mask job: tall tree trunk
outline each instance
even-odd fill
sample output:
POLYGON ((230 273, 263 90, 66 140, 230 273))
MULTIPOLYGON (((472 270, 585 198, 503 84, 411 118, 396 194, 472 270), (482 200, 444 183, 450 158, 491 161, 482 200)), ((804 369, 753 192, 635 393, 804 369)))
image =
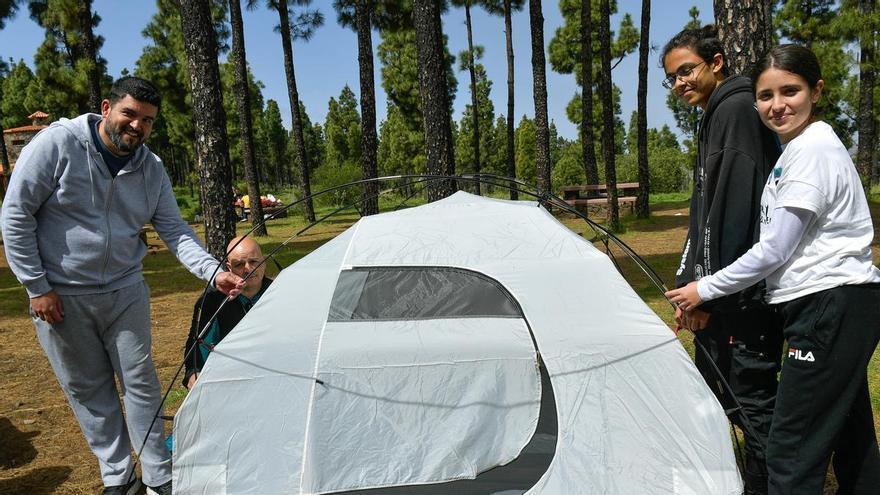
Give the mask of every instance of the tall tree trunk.
MULTIPOLYGON (((468 56, 471 94, 472 114, 473 135, 472 143, 474 155, 474 166, 476 175, 481 173, 480 148, 480 131, 479 127, 480 119, 477 90, 474 50, 472 35, 472 22, 469 4, 465 4, 466 23, 468 43, 468 56)), ((481 185, 479 181, 475 183, 477 195, 481 195, 481 185)))
POLYGON ((531 59, 533 72, 536 139, 535 151, 536 163, 536 172, 538 184, 538 190, 541 195, 550 193, 551 186, 550 175, 549 129, 547 108, 546 69, 544 46, 543 24, 544 20, 541 8, 541 0, 529 0, 529 8, 531 35, 532 55, 531 59))
POLYGON ((650 51, 649 36, 651 0, 642 0, 642 10, 640 30, 639 61, 639 77, 637 97, 638 112, 637 117, 638 163, 638 175, 640 187, 635 206, 638 218, 648 218, 650 214, 649 204, 650 178, 647 147, 647 108, 646 104, 647 90, 648 56, 650 51))
POLYGON ((772 46, 772 0, 714 0, 714 14, 720 37, 731 73, 738 74, 750 75, 758 61, 767 53, 772 46))
POLYGON ((250 213, 255 236, 268 236, 264 220, 258 176, 254 157, 253 126, 251 111, 251 99, 249 91, 247 64, 240 0, 229 0, 231 24, 232 28, 232 50, 231 55, 235 76, 233 82, 233 90, 239 115, 239 123, 243 162, 250 201, 250 213))
MULTIPOLYGON (((361 127, 361 158, 362 176, 365 180, 378 178, 377 162, 377 141, 374 68, 373 54, 371 34, 372 30, 371 15, 371 0, 357 0, 355 6, 356 24, 358 43, 358 55, 360 87, 361 127)), ((362 215, 372 215, 379 213, 378 200, 379 184, 374 181, 365 184, 363 189, 362 215)))
POLYGON ((218 50, 212 23, 210 0, 191 0, 180 3, 181 25, 191 84, 192 108, 195 133, 195 145, 198 162, 200 191, 204 216, 206 241, 209 252, 220 260, 225 255, 227 243, 235 236, 235 215, 233 209, 232 187, 225 114, 223 106, 218 63, 218 50))
MULTIPOLYGON (((428 175, 454 175, 455 165, 452 149, 451 122, 449 111, 447 81, 439 3, 433 0, 414 0, 413 15, 416 38, 421 108, 423 115, 428 175)), ((429 202, 447 197, 455 191, 451 181, 432 181, 427 189, 429 202)))
POLYGON ((858 130, 859 135, 857 160, 859 173, 862 179, 866 193, 870 192, 872 171, 874 160, 875 125, 874 118, 874 92, 876 75, 874 66, 875 56, 875 46, 874 25, 873 21, 875 0, 859 0, 860 8, 863 19, 867 26, 863 27, 860 34, 860 84, 858 130))
POLYGON ((299 101, 294 69, 292 42, 290 32, 290 24, 287 0, 277 0, 277 8, 279 15, 279 21, 284 57, 284 64, 287 81, 292 119, 292 123, 296 157, 299 160, 303 194, 306 199, 303 204, 306 219, 310 222, 314 222, 316 218, 311 194, 309 174, 310 167, 305 147, 304 131, 299 106, 299 101))
POLYGON ((80 0, 77 4, 76 11, 78 22, 80 26, 82 39, 81 42, 81 56, 85 58, 88 64, 87 78, 89 98, 88 104, 91 112, 100 113, 100 106, 102 99, 102 93, 100 85, 100 73, 97 61, 97 51, 96 44, 93 32, 93 18, 91 8, 92 0, 80 0))
POLYGON ((4 198, 10 175, 10 166, 7 149, 3 137, 3 132, 4 130, 2 124, 0 124, 0 166, 2 166, 2 176, 0 176, 0 201, 4 198))
MULTIPOLYGON (((503 5, 504 11, 505 33, 507 60, 507 121, 506 134, 507 138, 506 147, 507 173, 509 177, 516 178, 515 152, 514 145, 514 58, 512 39, 512 9, 511 0, 504 0, 503 5)), ((510 187, 509 196, 511 200, 518 200, 518 192, 516 183, 511 182, 510 187)))
POLYGON ((598 184, 599 180, 597 158, 595 152, 595 138, 593 130, 593 55, 591 37, 593 31, 592 12, 592 0, 581 0, 581 79, 582 83, 581 104, 582 115, 580 133, 582 151, 584 163, 585 177, 588 184, 598 184))
POLYGON ((601 63, 600 97, 602 102, 603 125, 602 134, 602 148, 606 174, 606 181, 608 196, 608 218, 609 228, 613 231, 619 231, 620 227, 616 181, 614 130, 615 123, 612 87, 610 35, 610 9, 609 0, 601 0, 601 10, 599 26, 600 51, 601 63))

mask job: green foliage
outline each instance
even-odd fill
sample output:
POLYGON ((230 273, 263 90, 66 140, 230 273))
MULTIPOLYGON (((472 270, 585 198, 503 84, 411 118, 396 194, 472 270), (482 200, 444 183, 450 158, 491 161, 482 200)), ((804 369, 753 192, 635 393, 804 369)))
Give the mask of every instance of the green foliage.
POLYGON ((179 209, 183 218, 190 222, 194 221, 195 216, 202 213, 201 203, 197 193, 194 195, 190 195, 188 189, 183 187, 175 187, 174 191, 179 209))
POLYGON ((514 138, 514 145, 516 161, 516 170, 517 178, 527 183, 532 184, 536 184, 536 162, 535 158, 536 146, 536 128, 534 120, 529 118, 524 115, 516 128, 514 138))
MULTIPOLYGON (((652 193, 680 192, 686 190, 689 177, 689 161, 688 154, 674 148, 655 148, 648 149, 648 161, 652 193)), ((638 182, 638 160, 636 154, 616 155, 617 182, 638 182)), ((600 168, 600 179, 604 180, 603 168, 600 168)))
POLYGON ((579 142, 573 142, 562 148, 559 159, 555 164, 552 171, 552 183, 558 188, 566 185, 581 184, 586 183, 586 178, 583 163, 583 154, 579 142))
MULTIPOLYGON (((183 161, 196 164, 194 146, 195 134, 193 125, 190 81, 182 35, 178 0, 156 0, 157 11, 141 33, 147 41, 135 66, 134 75, 151 81, 162 95, 162 107, 151 137, 152 143, 162 143, 163 148, 174 148, 165 154, 173 153, 183 161)), ((215 37, 220 51, 225 52, 228 48, 229 31, 226 22, 226 2, 211 2, 215 37)), ((230 104, 225 104, 228 126, 238 130, 237 113, 230 113, 230 104)), ((227 92, 232 91, 229 83, 223 85, 227 92)), ((229 134, 229 138, 239 139, 237 135, 229 134)))
POLYGON ((853 55, 846 50, 846 39, 847 33, 852 39, 854 24, 845 22, 854 20, 852 15, 841 15, 846 13, 834 0, 785 0, 774 18, 774 23, 779 30, 780 34, 792 42, 808 46, 816 55, 819 61, 825 86, 822 97, 818 106, 822 119, 829 123, 847 147, 851 146, 856 128, 854 118, 857 114, 857 102, 848 101, 846 96, 854 91, 848 85, 858 83, 849 76, 857 64, 853 55))
POLYGON ((6 129, 29 124, 26 117, 39 108, 28 108, 28 97, 12 97, 12 95, 27 95, 28 90, 33 84, 35 77, 24 61, 20 59, 18 63, 13 64, 2 83, 2 95, 11 95, 0 100, 0 123, 6 129))
MULTIPOLYGON (((504 166, 503 162, 494 164, 493 159, 497 157, 498 153, 497 147, 501 144, 506 146, 506 140, 499 142, 499 137, 494 128, 494 106, 490 98, 492 83, 488 78, 483 65, 475 62, 476 87, 480 144, 480 160, 482 172, 500 172, 500 167, 504 166)), ((474 172, 475 159, 473 145, 474 126, 473 121, 474 107, 470 102, 465 107, 455 138, 455 159, 459 173, 470 173, 474 172)), ((467 52, 463 51, 458 58, 461 62, 460 70, 465 71, 469 69, 467 61, 467 52)), ((482 55, 482 47, 475 47, 475 60, 479 60, 482 55)))
MULTIPOLYGON (((89 110, 87 70, 94 62, 87 60, 83 49, 83 30, 77 15, 79 0, 29 0, 28 5, 32 19, 44 29, 45 33, 44 41, 38 48, 34 58, 36 77, 28 88, 25 105, 48 112, 54 120, 60 117, 72 117, 89 110)), ((111 83, 111 79, 106 73, 106 60, 99 56, 96 61, 105 95, 111 83)), ((104 40, 102 36, 94 36, 96 53, 99 53, 104 40)), ((100 22, 100 17, 93 14, 91 27, 93 32, 100 22)))
MULTIPOLYGON (((577 85, 582 86, 581 75, 581 49, 580 32, 581 24, 580 20, 581 0, 560 0, 560 8, 565 22, 556 31, 549 45, 549 61, 554 71, 564 74, 575 74, 577 85)), ((633 24, 631 16, 627 13, 622 19, 616 35, 612 32, 611 50, 613 66, 638 47, 639 33, 633 24)), ((599 52, 598 28, 591 33, 591 44, 593 55, 592 77, 593 81, 593 113, 592 124, 595 136, 601 136, 602 126, 602 107, 598 89, 601 71, 601 59, 599 52)), ((580 90, 569 103, 566 112, 570 121, 580 126, 582 122, 580 90)), ((614 84, 612 90, 616 116, 620 113, 619 100, 621 90, 614 84)), ((591 6, 594 28, 601 14, 598 1, 593 1, 591 6)), ((610 11, 613 16, 617 11, 617 1, 611 0, 610 11)), ((617 140, 623 134, 616 129, 616 146, 623 142, 617 140)), ((622 122, 618 117, 614 127, 623 126, 622 122)))
MULTIPOLYGON (((326 150, 324 132, 322 126, 318 123, 312 123, 304 105, 302 101, 299 102, 303 133, 303 137, 306 150, 306 155, 310 168, 310 172, 313 171, 325 162, 326 150)), ((297 184, 301 184, 299 161, 295 152, 295 141, 291 130, 288 138, 287 145, 287 153, 292 159, 294 182, 297 184)))
MULTIPOLYGON (((315 169, 313 179, 315 184, 313 188, 313 192, 320 191, 361 179, 362 172, 359 166, 353 163, 343 163, 338 165, 327 163, 315 169)), ((319 196, 317 200, 319 205, 328 204, 338 207, 354 203, 360 198, 362 191, 361 187, 345 187, 324 195, 319 196)))
MULTIPOLYGON (((232 61, 220 64, 221 87, 223 94, 223 104, 227 119, 227 137, 229 145, 229 156, 233 171, 233 180, 245 177, 243 162, 243 152, 241 140, 240 118, 233 87, 236 75, 232 61)), ((249 66, 247 72, 251 106, 251 120, 255 129, 263 119, 263 101, 262 88, 266 87, 263 83, 254 79, 249 66)), ((257 141, 259 135, 255 132, 253 137, 255 150, 255 159, 260 160, 260 150, 264 144, 257 141)), ((259 170, 262 164, 258 161, 257 165, 259 170)))
MULTIPOLYGON (((648 129, 648 145, 649 149, 653 148, 666 149, 674 149, 679 150, 680 148, 676 135, 672 132, 668 126, 664 124, 661 129, 651 128, 648 129)), ((637 125, 637 111, 633 111, 630 119, 628 132, 626 138, 626 152, 630 154, 636 154, 638 150, 637 125)))
POLYGON ((379 142, 377 156, 379 175, 391 175, 421 173, 426 171, 426 161, 424 141, 424 133, 419 129, 411 129, 399 107, 389 103, 387 111, 387 119, 380 124, 379 135, 379 142))
POLYGON ((354 93, 346 83, 339 96, 339 99, 329 98, 328 111, 324 127, 324 133, 326 141, 326 161, 328 165, 339 166, 359 163, 361 152, 361 120, 358 110, 358 102, 354 93))
POLYGON ((290 163, 286 150, 288 134, 283 125, 279 105, 275 100, 270 99, 267 103, 260 122, 257 126, 257 141, 261 144, 257 145, 257 153, 263 176, 271 181, 276 187, 282 184, 291 182, 290 163))
MULTIPOLYGON (((382 31, 382 40, 378 47, 377 53, 382 66, 381 70, 382 86, 387 95, 389 102, 398 107, 408 127, 415 130, 422 131, 422 117, 420 105, 417 52, 415 40, 415 31, 411 29, 404 29, 395 31, 382 31)), ((449 53, 447 39, 444 35, 444 48, 446 59, 449 112, 452 115, 452 106, 457 90, 457 81, 454 74, 454 67, 455 57, 449 53)))

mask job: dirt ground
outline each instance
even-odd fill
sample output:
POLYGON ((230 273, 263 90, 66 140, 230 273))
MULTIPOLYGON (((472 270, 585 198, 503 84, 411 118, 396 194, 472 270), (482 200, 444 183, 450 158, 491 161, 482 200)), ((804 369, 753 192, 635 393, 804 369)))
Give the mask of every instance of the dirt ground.
MULTIPOLYGON (((82 494, 100 493, 102 486, 96 461, 89 450, 65 398, 60 389, 38 342, 28 316, 24 315, 3 315, 0 319, 0 418, 0 495, 82 494)), ((200 292, 193 291, 152 297, 153 355, 163 386, 169 384, 179 364, 181 352, 190 320, 193 302, 200 292)))
MULTIPOLYGON (((100 493, 102 487, 96 462, 89 450, 41 349, 26 310, 26 295, 13 278, 0 249, 0 495, 83 494, 100 493)), ((194 301, 198 295, 197 280, 190 284, 165 283, 173 287, 156 290, 160 283, 152 282, 153 355, 163 386, 169 384, 179 365, 194 301)), ((686 211, 680 203, 670 208, 656 210, 652 219, 645 223, 635 225, 622 237, 669 281, 677 265, 678 253, 686 230, 686 211)), ((144 270, 161 272, 170 268, 154 269, 160 257, 146 256, 144 270)), ((648 302, 659 313, 664 310, 664 301, 655 294, 648 302)), ((183 395, 178 378, 173 395, 177 398, 170 408, 172 412, 183 395)), ((157 239, 151 238, 151 253, 163 249, 157 239)), ((313 249, 319 240, 313 239, 302 246, 303 251, 313 249)), ((644 295, 649 289, 639 290, 644 295)))

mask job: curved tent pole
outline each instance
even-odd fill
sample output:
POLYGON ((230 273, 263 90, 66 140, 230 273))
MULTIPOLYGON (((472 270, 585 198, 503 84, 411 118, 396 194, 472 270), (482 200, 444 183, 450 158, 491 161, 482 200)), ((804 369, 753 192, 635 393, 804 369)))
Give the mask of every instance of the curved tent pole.
MULTIPOLYGON (((481 173, 460 175, 427 175, 405 174, 358 180, 328 188, 291 202, 265 218, 247 232, 227 251, 211 276, 211 281, 230 254, 244 238, 249 236, 268 220, 276 218, 304 201, 350 187, 372 183, 399 181, 403 183, 370 195, 364 195, 358 200, 337 208, 299 230, 266 255, 258 266, 262 266, 270 257, 280 267, 275 255, 292 241, 316 225, 341 212, 353 208, 364 202, 415 184, 424 184, 405 198, 394 210, 400 208, 432 182, 450 180, 480 183, 525 194, 537 200, 542 205, 555 207, 582 219, 601 237, 600 241, 606 246, 606 253, 620 272, 620 267, 608 249, 609 239, 630 257, 660 292, 665 293, 667 289, 662 279, 647 262, 623 241, 607 229, 595 222, 560 198, 548 192, 539 193, 535 186, 517 179, 494 174, 481 173)), ((702 343, 695 338, 696 347, 706 356, 723 389, 733 398, 735 408, 730 412, 739 412, 744 420, 743 428, 751 435, 755 434, 750 420, 726 379, 702 343)), ((186 361, 197 346, 204 343, 204 337, 222 308, 230 299, 226 298, 221 304, 202 329, 191 347, 187 349, 183 360, 163 395, 161 404, 164 404, 186 361)), ((134 462, 136 464, 146 444, 146 440, 159 418, 169 419, 165 416, 160 416, 161 405, 155 414, 134 462)), ((204 296, 210 289, 210 282, 203 291, 204 296)), ((324 383, 315 377, 309 377, 320 384, 324 383)), ((670 302, 674 311, 676 305, 670 302)), ((243 279, 248 279, 253 271, 243 279)), ((134 477, 134 468, 130 477, 134 477)))

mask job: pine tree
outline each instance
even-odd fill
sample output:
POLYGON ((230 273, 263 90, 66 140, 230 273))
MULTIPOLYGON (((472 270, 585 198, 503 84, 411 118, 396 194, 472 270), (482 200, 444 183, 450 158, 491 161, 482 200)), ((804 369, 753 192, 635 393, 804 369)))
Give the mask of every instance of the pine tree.
MULTIPOLYGON (((454 175, 455 169, 450 112, 451 103, 448 98, 447 75, 444 52, 444 42, 439 3, 432 0, 413 0, 413 15, 416 40, 419 81, 419 96, 423 118, 428 175, 454 175)), ((427 189, 429 201, 434 201, 450 195, 454 192, 455 185, 450 180, 431 181, 427 189)))
POLYGON ((255 237, 268 235, 267 229, 265 225, 257 170, 255 162, 253 121, 251 113, 251 97, 248 85, 249 81, 240 0, 229 0, 230 17, 232 29, 232 44, 231 61, 235 75, 232 87, 237 106, 239 121, 243 163, 246 177, 248 193, 250 200, 250 213, 255 237))
POLYGON ((235 215, 233 209, 232 187, 226 127, 226 117, 222 102, 219 69, 217 60, 218 49, 212 26, 210 0, 194 0, 181 3, 180 16, 184 47, 186 54, 192 92, 193 116, 201 195, 206 228, 205 232, 207 248, 212 255, 219 259, 224 259, 227 244, 235 236, 235 215))
MULTIPOLYGON (((551 67, 557 72, 565 74, 575 74, 577 83, 581 88, 580 95, 576 94, 568 106, 568 118, 579 127, 586 179, 590 183, 598 182, 598 167, 595 151, 595 140, 602 130, 602 103, 599 98, 598 87, 601 71, 601 59, 593 55, 600 50, 600 39, 598 35, 598 24, 601 20, 600 3, 588 0, 561 0, 560 7, 564 22, 550 41, 549 50, 551 67)), ((639 46, 639 31, 634 27, 630 14, 624 14, 616 33, 611 33, 611 44, 612 56, 615 60, 612 69, 639 46)), ((609 6, 611 14, 617 13, 617 1, 610 1, 609 6)), ((619 89, 612 84, 613 95, 619 94, 619 89)), ((615 101, 615 115, 619 113, 615 101)))
POLYGON ((619 231, 620 227, 617 197, 615 158, 614 120, 612 88, 610 33, 610 9, 609 0, 600 0, 601 10, 599 21, 600 57, 602 70, 600 80, 600 97, 602 101, 603 111, 602 147, 605 166, 605 176, 608 194, 608 221, 611 231, 619 231))
POLYGON ((647 112, 647 91, 648 55, 650 50, 649 41, 650 14, 651 0, 642 0, 642 13, 640 27, 639 60, 639 78, 637 99, 638 115, 637 119, 638 137, 638 175, 640 187, 635 205, 636 213, 639 218, 647 218, 650 214, 649 204, 650 178, 648 159, 647 112))
MULTIPOLYGON (((303 10, 294 16, 295 21, 291 21, 291 11, 287 0, 266 0, 267 7, 277 11, 279 16, 279 22, 278 29, 281 35, 288 94, 292 118, 292 132, 295 145, 295 156, 300 168, 300 182, 305 200, 303 204, 306 219, 310 222, 315 222, 314 206, 311 196, 310 173, 310 166, 306 149, 303 121, 299 111, 299 98, 296 80, 292 41, 298 39, 308 41, 316 29, 323 25, 323 15, 317 10, 303 10)), ((296 4, 304 8, 311 4, 311 0, 295 0, 296 4)), ((259 4, 258 0, 248 0, 249 9, 259 4)))
POLYGON ((326 161, 325 166, 332 166, 337 167, 345 165, 353 165, 359 163, 361 158, 361 117, 358 112, 357 98, 351 89, 345 84, 338 99, 331 97, 328 104, 328 110, 324 126, 324 131, 326 142, 326 161))
MULTIPOLYGON (((516 178, 517 168, 514 144, 515 138, 514 129, 515 125, 514 120, 514 55, 512 37, 512 13, 521 11, 525 4, 525 0, 485 0, 484 6, 490 14, 503 16, 505 29, 505 40, 507 63, 507 98, 506 135, 506 153, 505 157, 506 163, 506 172, 509 177, 516 178)), ((510 200, 518 200, 518 194, 515 183, 511 181, 509 194, 510 200)))
POLYGON ((544 50, 543 18, 541 0, 529 0, 529 8, 532 54, 531 60, 533 76, 533 92, 535 108, 535 159, 536 177, 539 195, 551 193, 549 134, 547 104, 546 71, 546 64, 544 50))

